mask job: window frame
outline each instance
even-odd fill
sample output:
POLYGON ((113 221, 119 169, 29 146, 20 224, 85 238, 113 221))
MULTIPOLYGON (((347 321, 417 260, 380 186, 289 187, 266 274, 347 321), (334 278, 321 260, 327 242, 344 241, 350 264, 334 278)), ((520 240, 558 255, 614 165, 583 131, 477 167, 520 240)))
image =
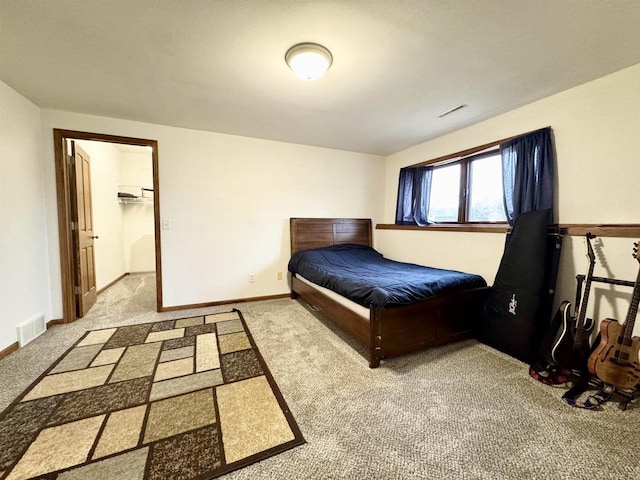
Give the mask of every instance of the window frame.
POLYGON ((470 188, 469 181, 471 177, 470 173, 471 165, 474 161, 493 156, 500 155, 499 148, 491 148, 490 150, 482 151, 460 158, 445 160, 441 162, 431 164, 434 170, 440 168, 456 164, 460 164, 460 178, 458 196, 458 218, 456 222, 435 222, 429 224, 434 226, 443 225, 508 225, 508 220, 500 221, 468 221, 470 194, 470 188))

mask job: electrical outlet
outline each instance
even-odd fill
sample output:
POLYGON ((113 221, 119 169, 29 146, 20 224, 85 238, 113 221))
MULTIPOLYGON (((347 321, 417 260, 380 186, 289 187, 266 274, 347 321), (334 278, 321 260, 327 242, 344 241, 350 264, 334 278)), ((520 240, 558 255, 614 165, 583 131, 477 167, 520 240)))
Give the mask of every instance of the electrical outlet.
POLYGON ((277 280, 282 280, 283 278, 283 273, 281 272, 277 272, 277 280))
POLYGON ((249 273, 248 276, 248 280, 250 283, 254 283, 255 281, 255 275, 253 273, 249 273))

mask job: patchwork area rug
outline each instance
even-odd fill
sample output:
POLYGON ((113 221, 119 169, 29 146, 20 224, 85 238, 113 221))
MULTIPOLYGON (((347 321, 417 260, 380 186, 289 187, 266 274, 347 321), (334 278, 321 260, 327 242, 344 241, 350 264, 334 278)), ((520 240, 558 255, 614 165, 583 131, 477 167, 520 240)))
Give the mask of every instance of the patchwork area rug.
POLYGON ((90 331, 0 415, 0 480, 38 478, 44 480, 145 479, 210 479, 304 443, 301 433, 261 356, 239 311, 90 331))

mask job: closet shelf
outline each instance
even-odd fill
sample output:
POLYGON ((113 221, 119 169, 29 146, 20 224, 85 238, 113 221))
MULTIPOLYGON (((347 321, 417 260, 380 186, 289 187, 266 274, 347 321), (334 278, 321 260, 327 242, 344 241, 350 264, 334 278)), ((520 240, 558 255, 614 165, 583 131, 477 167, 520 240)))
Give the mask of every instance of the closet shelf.
POLYGON ((118 202, 123 204, 138 203, 145 203, 143 204, 153 203, 153 189, 137 185, 118 185, 118 202))
POLYGON ((151 197, 118 197, 118 202, 124 204, 152 204, 153 202, 153 198, 151 197))

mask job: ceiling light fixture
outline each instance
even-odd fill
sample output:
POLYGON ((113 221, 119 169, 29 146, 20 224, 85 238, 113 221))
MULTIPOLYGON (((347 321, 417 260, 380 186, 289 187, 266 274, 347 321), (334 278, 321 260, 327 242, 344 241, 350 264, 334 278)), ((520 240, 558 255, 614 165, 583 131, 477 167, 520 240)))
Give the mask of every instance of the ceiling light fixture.
POLYGON ((293 46, 285 53, 285 61, 289 66, 298 76, 304 80, 314 80, 322 76, 332 64, 333 57, 328 49, 321 45, 313 43, 301 43, 293 46))

